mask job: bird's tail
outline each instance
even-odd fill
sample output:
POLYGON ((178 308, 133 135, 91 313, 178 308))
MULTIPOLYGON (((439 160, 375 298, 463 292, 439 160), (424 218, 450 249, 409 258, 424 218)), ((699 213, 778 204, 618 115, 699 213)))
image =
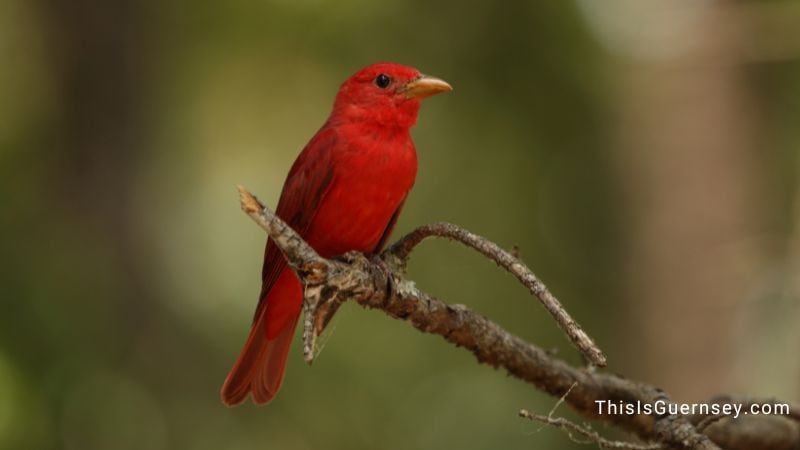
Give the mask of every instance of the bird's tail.
POLYGON ((299 314, 300 304, 302 300, 299 284, 291 271, 286 271, 269 292, 265 307, 252 326, 250 334, 238 359, 226 378, 221 390, 221 399, 226 406, 235 406, 243 402, 251 392, 254 404, 266 404, 275 397, 283 381, 287 359, 299 314))

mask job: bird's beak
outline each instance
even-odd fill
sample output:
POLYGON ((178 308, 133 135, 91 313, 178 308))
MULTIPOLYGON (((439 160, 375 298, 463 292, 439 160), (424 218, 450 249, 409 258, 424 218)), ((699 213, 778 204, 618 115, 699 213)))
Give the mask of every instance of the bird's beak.
POLYGON ((444 92, 452 91, 451 85, 440 79, 429 76, 423 75, 404 85, 403 92, 407 98, 413 98, 422 99, 444 92))

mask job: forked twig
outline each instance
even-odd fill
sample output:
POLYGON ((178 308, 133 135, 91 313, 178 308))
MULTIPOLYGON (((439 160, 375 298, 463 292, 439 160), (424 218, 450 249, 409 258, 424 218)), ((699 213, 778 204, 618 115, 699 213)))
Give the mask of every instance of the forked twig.
POLYGON ((400 239, 383 254, 394 258, 399 269, 404 270, 411 253, 414 248, 425 239, 429 237, 440 237, 459 242, 477 251, 516 277, 533 295, 537 297, 589 363, 601 367, 606 367, 606 358, 604 354, 594 341, 570 315, 555 296, 550 292, 542 281, 517 257, 485 238, 471 232, 455 224, 440 222, 419 227, 400 239))

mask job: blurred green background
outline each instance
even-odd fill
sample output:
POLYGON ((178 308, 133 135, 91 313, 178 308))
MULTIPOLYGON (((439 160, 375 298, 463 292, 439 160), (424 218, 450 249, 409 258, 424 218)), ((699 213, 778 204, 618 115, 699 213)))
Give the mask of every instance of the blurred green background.
MULTIPOLYGON (((800 71, 800 1, 724 2, 609 0, 474 2, 281 0, 210 2, 131 0, 4 0, 0 5, 0 233, 0 449, 393 449, 582 448, 560 433, 516 418, 518 408, 549 412, 554 400, 492 368, 477 365, 470 354, 394 320, 347 303, 336 317, 322 354, 312 368, 305 367, 296 341, 284 388, 269 407, 223 408, 217 390, 244 342, 259 289, 264 235, 239 209, 235 186, 241 182, 273 206, 293 158, 326 118, 339 83, 361 66, 384 60, 406 63, 451 82, 456 91, 425 102, 414 134, 420 161, 419 177, 394 236, 425 222, 449 220, 522 252, 526 261, 608 353, 611 371, 657 384, 679 400, 702 400, 720 392, 774 395, 793 402, 800 399, 799 223, 800 71)), ((576 363, 579 358, 545 312, 514 280, 471 252, 444 242, 429 242, 413 256, 410 275, 422 287, 450 302, 467 304, 521 336, 576 363)))

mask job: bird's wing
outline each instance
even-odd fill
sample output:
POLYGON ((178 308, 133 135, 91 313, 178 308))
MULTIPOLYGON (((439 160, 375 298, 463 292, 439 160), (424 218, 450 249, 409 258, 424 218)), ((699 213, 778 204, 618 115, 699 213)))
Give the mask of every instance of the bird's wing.
MULTIPOLYGON (((297 158, 286 179, 276 211, 277 215, 302 237, 304 237, 325 195, 332 183, 334 175, 331 150, 337 143, 336 133, 331 128, 322 128, 312 139, 297 158)), ((269 239, 266 245, 262 276, 262 288, 254 318, 255 323, 266 305, 265 300, 272 287, 287 264, 279 248, 269 239)))
POLYGON ((403 207, 408 194, 407 192, 393 214, 384 231, 373 252, 376 253, 380 252, 386 244, 396 224, 403 207))

